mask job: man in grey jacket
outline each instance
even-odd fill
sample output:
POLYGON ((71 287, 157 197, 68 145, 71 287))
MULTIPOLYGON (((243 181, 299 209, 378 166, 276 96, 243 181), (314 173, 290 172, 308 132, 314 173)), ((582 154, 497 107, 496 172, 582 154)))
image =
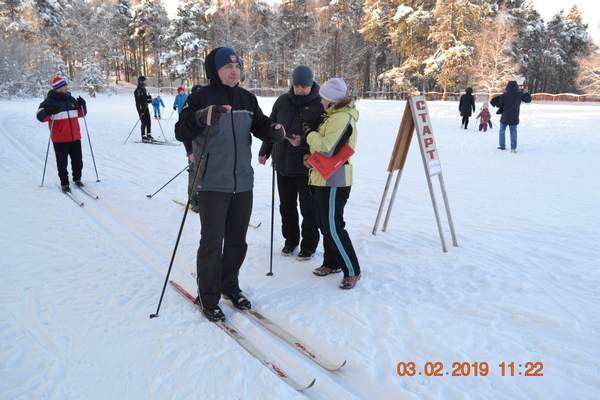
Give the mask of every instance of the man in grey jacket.
POLYGON ((246 235, 252 210, 254 177, 251 162, 252 135, 263 141, 279 142, 284 140, 285 130, 280 124, 275 124, 262 112, 254 95, 239 86, 241 71, 241 60, 235 51, 227 46, 212 50, 205 60, 206 75, 211 83, 191 93, 184 104, 175 128, 176 138, 181 142, 193 141, 194 160, 197 170, 196 186, 201 224, 201 236, 197 256, 198 302, 207 318, 212 321, 223 321, 225 317, 218 304, 221 296, 230 299, 235 307, 246 310, 251 308, 251 303, 242 293, 238 278, 247 250, 246 235))

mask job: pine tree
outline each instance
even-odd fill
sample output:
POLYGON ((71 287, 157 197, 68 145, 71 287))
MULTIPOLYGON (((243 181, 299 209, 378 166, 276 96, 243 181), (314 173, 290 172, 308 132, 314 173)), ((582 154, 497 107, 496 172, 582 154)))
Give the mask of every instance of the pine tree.
POLYGON ((426 74, 433 76, 444 90, 443 100, 447 99, 448 92, 457 89, 462 81, 466 87, 468 78, 466 72, 473 49, 474 38, 480 30, 481 16, 481 4, 479 0, 468 2, 460 0, 438 0, 434 12, 437 23, 432 27, 430 37, 435 47, 435 53, 426 61, 427 65, 426 74))
POLYGON ((104 85, 105 83, 104 77, 102 75, 102 71, 98 64, 94 62, 85 62, 83 66, 83 74, 79 82, 81 86, 88 87, 93 87, 96 92, 99 91, 100 87, 104 85))

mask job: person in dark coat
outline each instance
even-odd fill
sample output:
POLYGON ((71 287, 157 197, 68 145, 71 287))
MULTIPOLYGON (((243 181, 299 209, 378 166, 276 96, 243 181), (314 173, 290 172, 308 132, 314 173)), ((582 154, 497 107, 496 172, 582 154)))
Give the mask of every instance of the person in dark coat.
POLYGON ((498 149, 505 150, 505 132, 507 127, 509 126, 511 142, 511 152, 516 152, 517 144, 517 127, 519 123, 520 108, 521 102, 530 103, 532 100, 531 96, 528 92, 520 91, 516 81, 509 81, 506 87, 506 92, 501 95, 497 103, 497 107, 502 111, 500 120, 499 139, 499 145, 498 149))
POLYGON ((462 117, 461 128, 467 129, 469 118, 475 110, 475 100, 472 94, 474 90, 470 87, 466 89, 466 93, 461 96, 459 103, 459 110, 462 117))
POLYGON ((219 47, 210 52, 205 61, 206 75, 210 82, 207 86, 201 87, 189 95, 179 117, 175 130, 177 140, 184 142, 193 141, 194 160, 198 176, 195 189, 198 193, 199 214, 201 223, 200 243, 198 248, 196 265, 197 269, 198 295, 196 301, 202 309, 205 316, 212 321, 224 321, 225 316, 219 306, 219 301, 222 295, 231 301, 235 307, 246 310, 251 308, 251 303, 242 293, 239 284, 239 271, 245 259, 248 247, 246 236, 252 211, 253 199, 254 172, 251 165, 252 135, 263 141, 281 142, 285 136, 285 130, 281 124, 273 123, 262 111, 255 96, 247 90, 240 87, 241 59, 231 47, 219 47))
POLYGON ((70 157, 74 183, 78 187, 84 186, 81 180, 83 166, 80 127, 78 120, 87 114, 86 101, 80 96, 76 100, 68 90, 68 83, 66 79, 56 76, 52 82, 52 90, 48 92, 46 99, 39 105, 36 116, 40 122, 47 122, 51 131, 51 138, 55 152, 58 174, 60 179, 62 192, 70 192, 68 173, 68 158, 70 157))
POLYGON ((277 173, 277 185, 280 203, 279 209, 282 223, 282 234, 285 240, 284 246, 281 252, 283 256, 292 256, 300 244, 300 251, 295 259, 302 261, 310 260, 314 255, 320 238, 315 199, 309 192, 308 179, 308 170, 303 163, 303 156, 310 152, 304 133, 303 126, 308 126, 311 131, 316 130, 323 118, 324 110, 319 93, 320 86, 313 80, 313 74, 311 69, 304 65, 298 65, 292 73, 292 86, 288 93, 281 94, 274 104, 270 117, 273 122, 281 123, 285 127, 287 134, 294 134, 301 138, 301 143, 297 147, 287 140, 276 144, 269 142, 264 142, 259 152, 259 163, 264 165, 269 156, 273 154, 273 167, 277 173), (300 205, 300 211, 302 215, 302 223, 300 228, 298 210, 298 200, 300 205))
POLYGON ((146 79, 143 75, 138 78, 138 85, 134 92, 136 107, 140 120, 142 141, 147 142, 154 140, 151 134, 151 120, 149 106, 148 106, 152 101, 152 97, 146 92, 146 79))

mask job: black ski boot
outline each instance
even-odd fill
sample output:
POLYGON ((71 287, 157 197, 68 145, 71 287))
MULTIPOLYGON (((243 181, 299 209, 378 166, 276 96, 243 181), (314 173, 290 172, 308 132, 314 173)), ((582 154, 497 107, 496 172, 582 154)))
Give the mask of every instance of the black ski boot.
POLYGON ((203 314, 207 317, 206 318, 212 322, 221 322, 225 321, 225 316, 221 309, 220 309, 219 305, 212 305, 214 306, 209 306, 202 309, 203 314))
POLYGON ((229 295, 224 294, 222 295, 225 299, 229 299, 235 307, 241 310, 250 310, 251 308, 251 302, 240 292, 241 293, 231 294, 227 294, 229 295))

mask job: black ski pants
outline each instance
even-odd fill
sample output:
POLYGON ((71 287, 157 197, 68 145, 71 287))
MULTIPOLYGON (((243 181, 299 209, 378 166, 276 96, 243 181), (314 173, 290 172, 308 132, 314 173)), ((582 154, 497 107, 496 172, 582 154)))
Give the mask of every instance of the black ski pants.
POLYGON ((241 292, 238 279, 239 273, 247 252, 246 236, 253 206, 253 193, 252 190, 240 193, 227 193, 202 191, 198 192, 199 211, 201 224, 201 237, 197 255, 197 270, 199 293, 203 307, 207 307, 218 304, 221 294, 233 294, 241 292))
POLYGON ((359 275, 361 272, 359 263, 352 243, 348 233, 345 229, 345 222, 343 217, 344 209, 350 194, 351 187, 325 187, 315 186, 315 196, 317 205, 319 224, 323 237, 324 257, 323 266, 334 269, 341 268, 345 277, 359 275))
POLYGON ((81 140, 77 140, 72 142, 54 142, 53 144, 57 165, 58 175, 61 182, 61 186, 69 184, 68 163, 68 158, 71 157, 71 167, 73 176, 73 180, 80 180, 82 175, 82 170, 83 166, 82 155, 81 140))
POLYGON ((144 112, 140 114, 141 131, 141 135, 144 136, 151 133, 151 121, 150 112, 148 107, 147 106, 144 112))
POLYGON ((290 245, 295 247, 300 244, 301 249, 308 249, 315 252, 320 239, 319 226, 317 216, 316 203, 314 197, 309 193, 308 177, 297 177, 283 176, 277 172, 277 184, 280 203, 280 211, 282 223, 282 234, 285 239, 285 246, 290 245), (298 209, 298 199, 300 204, 300 210, 302 217, 301 230, 300 227, 298 209))

